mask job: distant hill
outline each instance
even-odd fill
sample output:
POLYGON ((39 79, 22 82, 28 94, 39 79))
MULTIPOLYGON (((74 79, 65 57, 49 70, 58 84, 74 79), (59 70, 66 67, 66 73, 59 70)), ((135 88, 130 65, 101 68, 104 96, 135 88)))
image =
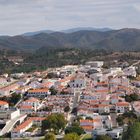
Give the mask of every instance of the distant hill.
POLYGON ((1 36, 0 39, 0 49, 8 49, 26 51, 34 51, 44 47, 47 48, 81 48, 100 49, 116 51, 140 51, 140 30, 138 29, 131 29, 127 28, 125 29, 117 30, 97 31, 89 30, 85 30, 75 31, 79 29, 76 29, 72 31, 54 32, 47 33, 43 32, 32 35, 26 35, 28 36, 23 35, 13 36, 14 37, 6 36, 1 36), (68 33, 63 33, 66 32, 68 33))
POLYGON ((49 34, 54 32, 56 31, 48 30, 40 30, 42 31, 30 32, 24 33, 23 36, 33 36, 41 33, 45 33, 49 34))
POLYGON ((28 32, 23 34, 23 36, 33 36, 38 34, 45 33, 50 34, 55 32, 70 33, 81 31, 97 31, 101 32, 110 31, 113 29, 107 28, 99 28, 85 27, 78 27, 80 28, 75 28, 64 30, 58 31, 48 30, 44 30, 33 32, 28 32))
POLYGON ((113 29, 107 28, 99 28, 85 27, 80 27, 78 28, 74 28, 66 30, 62 30, 61 32, 66 33, 71 33, 81 31, 96 31, 103 32, 110 31, 113 29))

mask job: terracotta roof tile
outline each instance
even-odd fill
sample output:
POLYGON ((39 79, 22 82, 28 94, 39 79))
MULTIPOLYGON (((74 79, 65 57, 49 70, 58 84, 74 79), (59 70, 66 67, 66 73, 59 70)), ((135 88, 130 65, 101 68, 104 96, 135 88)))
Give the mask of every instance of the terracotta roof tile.
POLYGON ((4 101, 0 101, 0 105, 7 105, 8 103, 4 101))

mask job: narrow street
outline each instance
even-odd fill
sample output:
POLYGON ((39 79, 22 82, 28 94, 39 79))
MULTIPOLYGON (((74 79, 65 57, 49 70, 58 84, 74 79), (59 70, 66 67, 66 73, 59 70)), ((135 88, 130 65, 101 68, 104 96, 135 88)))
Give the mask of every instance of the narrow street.
POLYGON ((78 91, 77 93, 75 93, 73 104, 73 109, 77 107, 78 105, 78 101, 80 94, 78 91))
MULTIPOLYGON (((76 92, 74 96, 73 101, 72 110, 78 106, 78 100, 80 96, 80 92, 76 92)), ((69 121, 68 126, 72 124, 72 123, 76 117, 76 114, 72 113, 68 114, 70 115, 70 117, 69 121)))

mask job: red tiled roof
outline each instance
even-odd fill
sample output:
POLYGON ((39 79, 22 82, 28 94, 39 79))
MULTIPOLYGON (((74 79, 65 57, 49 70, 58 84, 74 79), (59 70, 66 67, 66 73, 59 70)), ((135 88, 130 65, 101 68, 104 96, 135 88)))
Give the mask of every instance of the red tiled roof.
POLYGON ((4 101, 0 101, 0 105, 4 105, 8 104, 8 103, 4 101))
POLYGON ((116 103, 116 106, 127 106, 131 105, 127 102, 120 102, 116 103))
POLYGON ((24 101, 26 102, 38 102, 40 101, 36 98, 32 97, 27 100, 24 101))
POLYGON ((29 120, 36 121, 41 121, 46 119, 46 117, 30 117, 29 120))
POLYGON ((91 131, 95 128, 92 126, 87 126, 89 125, 85 126, 82 126, 83 129, 89 131, 91 131))
POLYGON ((32 109, 34 108, 30 105, 24 105, 20 106, 20 109, 32 109))
POLYGON ((19 131, 23 129, 28 126, 28 125, 32 123, 32 120, 28 119, 30 120, 27 120, 20 125, 15 128, 14 131, 19 131))
POLYGON ((28 91, 29 93, 33 93, 44 92, 48 92, 50 90, 48 88, 44 88, 42 89, 33 89, 28 91))

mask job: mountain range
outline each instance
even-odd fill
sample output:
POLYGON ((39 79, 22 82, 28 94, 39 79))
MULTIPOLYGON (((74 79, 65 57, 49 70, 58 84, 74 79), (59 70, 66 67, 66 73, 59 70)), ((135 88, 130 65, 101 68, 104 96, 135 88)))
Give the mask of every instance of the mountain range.
POLYGON ((31 33, 26 33, 22 35, 12 36, 1 36, 0 39, 0 49, 16 50, 25 51, 34 51, 43 48, 71 48, 75 48, 94 49, 101 49, 115 51, 140 51, 140 31, 139 29, 127 28, 118 30, 114 30, 107 28, 100 29, 90 28, 76 28, 74 29, 66 30, 58 32, 48 30, 46 31, 42 31, 31 33))
POLYGON ((113 29, 109 28, 100 28, 86 27, 78 27, 80 28, 75 28, 64 30, 57 31, 51 30, 43 30, 35 32, 28 32, 23 34, 23 36, 32 36, 42 33, 47 33, 48 34, 56 32, 69 33, 71 33, 81 31, 100 31, 101 32, 110 31, 113 29))

